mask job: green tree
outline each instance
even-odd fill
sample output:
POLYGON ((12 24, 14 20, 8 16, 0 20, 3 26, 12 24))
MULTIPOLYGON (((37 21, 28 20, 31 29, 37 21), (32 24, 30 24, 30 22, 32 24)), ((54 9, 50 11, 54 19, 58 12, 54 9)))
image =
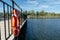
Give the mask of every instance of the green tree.
POLYGON ((37 10, 36 15, 39 16, 39 12, 37 10))
POLYGON ((41 16, 45 16, 45 11, 43 9, 40 13, 41 16))

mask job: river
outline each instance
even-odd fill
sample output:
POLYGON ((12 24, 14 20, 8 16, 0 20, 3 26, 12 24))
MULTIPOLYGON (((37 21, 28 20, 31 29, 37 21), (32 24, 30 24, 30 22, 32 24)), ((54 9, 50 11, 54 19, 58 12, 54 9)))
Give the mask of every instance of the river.
POLYGON ((60 19, 28 19, 27 23, 27 27, 26 40, 60 40, 60 19))

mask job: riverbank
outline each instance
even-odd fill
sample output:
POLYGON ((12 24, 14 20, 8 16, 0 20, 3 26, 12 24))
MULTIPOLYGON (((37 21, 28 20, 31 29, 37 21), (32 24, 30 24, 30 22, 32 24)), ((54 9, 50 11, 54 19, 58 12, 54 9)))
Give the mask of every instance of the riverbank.
POLYGON ((60 20, 60 16, 28 16, 28 18, 33 18, 31 19, 35 18, 44 19, 48 18, 47 19, 51 18, 49 19, 53 19, 56 18, 54 19, 59 18, 60 20))

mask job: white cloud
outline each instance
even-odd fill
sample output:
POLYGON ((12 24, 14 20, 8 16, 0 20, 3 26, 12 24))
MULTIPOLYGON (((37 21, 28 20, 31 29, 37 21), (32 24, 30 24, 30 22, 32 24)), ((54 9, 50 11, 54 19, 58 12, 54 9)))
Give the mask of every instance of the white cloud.
POLYGON ((33 0, 28 0, 27 3, 33 5, 38 5, 39 3, 37 1, 33 0))
POLYGON ((49 5, 40 5, 37 7, 43 8, 41 9, 45 8, 49 8, 49 5))
POLYGON ((46 5, 42 5, 41 7, 44 8, 48 8, 50 6, 46 5))
POLYGON ((52 10, 56 10, 58 6, 54 5, 56 4, 60 4, 60 1, 58 0, 59 1, 53 0, 37 0, 39 1, 35 0, 28 0, 24 3, 28 4, 24 6, 26 7, 23 6, 23 8, 27 9, 28 10, 32 9, 33 10, 42 10, 43 9, 44 10, 46 9, 49 10, 47 9, 52 10))
POLYGON ((45 1, 60 1, 60 0, 42 0, 45 1))
POLYGON ((60 4, 60 0, 43 0, 47 2, 45 3, 52 4, 60 4))
POLYGON ((55 4, 60 4, 60 1, 56 1, 56 2, 53 3, 55 4))
POLYGON ((46 1, 43 3, 52 4, 60 4, 60 0, 27 0, 28 3, 33 4, 39 4, 39 2, 41 2, 46 1))

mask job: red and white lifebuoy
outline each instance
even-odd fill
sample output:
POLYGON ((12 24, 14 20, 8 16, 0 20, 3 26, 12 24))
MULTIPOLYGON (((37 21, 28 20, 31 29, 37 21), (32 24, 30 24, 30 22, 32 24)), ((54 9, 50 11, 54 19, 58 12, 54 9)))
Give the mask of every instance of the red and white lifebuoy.
POLYGON ((12 22, 12 32, 16 38, 19 34, 20 32, 20 17, 18 15, 19 11, 18 13, 18 10, 14 9, 12 15, 11 24, 12 22))
POLYGON ((20 32, 20 17, 18 16, 17 20, 17 24, 18 36, 20 32))

